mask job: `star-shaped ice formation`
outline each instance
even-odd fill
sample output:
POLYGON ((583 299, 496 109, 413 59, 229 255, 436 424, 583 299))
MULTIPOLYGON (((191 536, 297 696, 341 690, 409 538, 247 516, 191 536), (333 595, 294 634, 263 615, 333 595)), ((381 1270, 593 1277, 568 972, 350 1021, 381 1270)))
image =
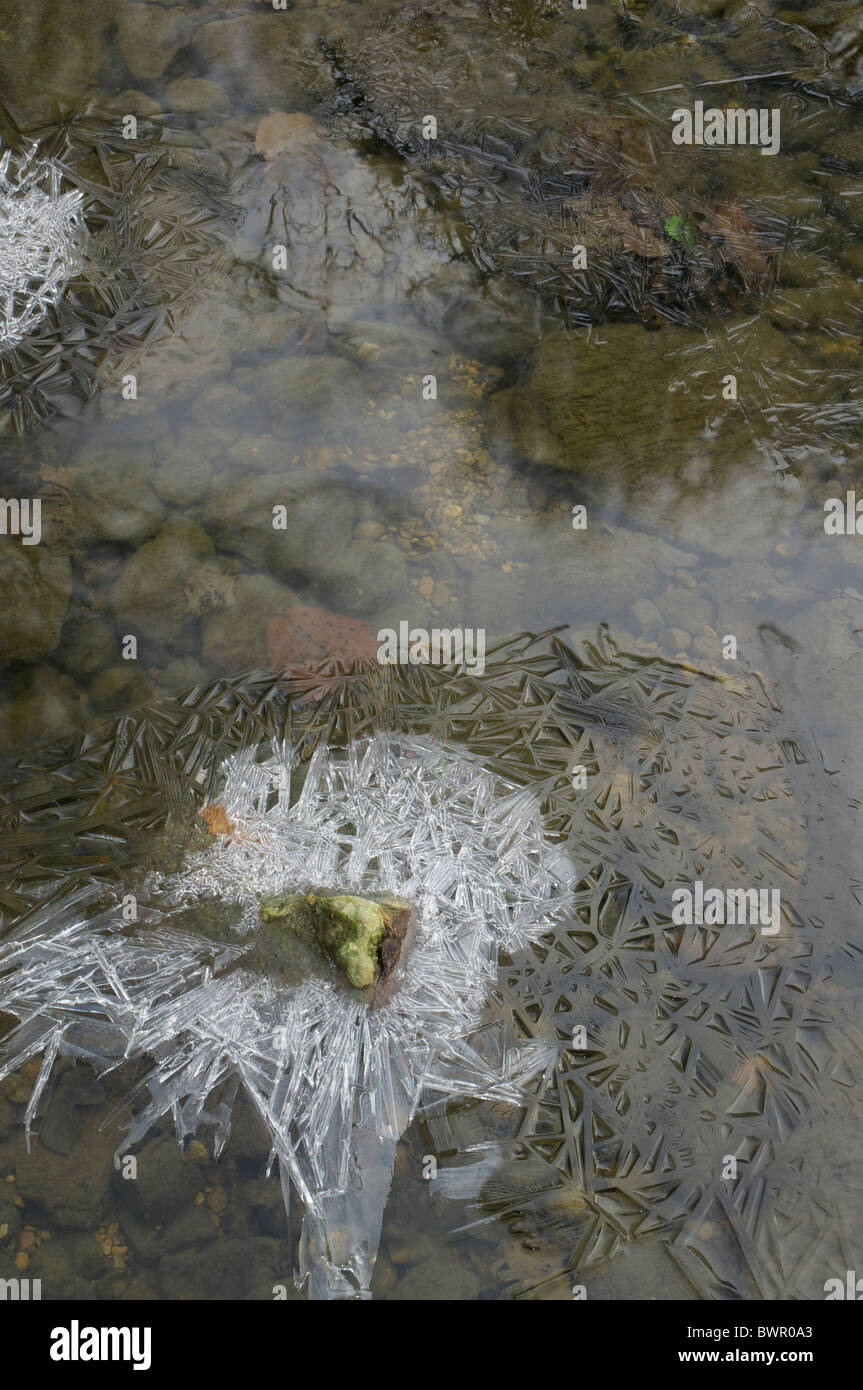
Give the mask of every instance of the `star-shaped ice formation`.
MULTIPOLYGON (((397 1141, 425 1096, 517 1099, 521 1082, 550 1064, 543 1044, 501 1048, 498 1028, 482 1025, 499 951, 522 948, 565 912, 571 869, 546 836, 537 797, 487 771, 481 760, 428 739, 379 735, 335 752, 320 745, 312 757, 298 799, 291 799, 291 756, 234 755, 226 764, 221 799, 233 832, 190 856, 178 874, 150 881, 166 903, 128 935, 114 910, 89 921, 74 911, 50 936, 32 926, 5 947, 0 967, 16 967, 0 990, 0 1005, 29 1020, 24 1050, 45 1050, 44 1078, 58 1053, 94 1056, 102 1068, 119 1055, 154 1058, 149 1103, 137 1114, 128 1139, 134 1144, 163 1115, 174 1114, 180 1138, 216 1123, 226 1139, 230 1117, 219 1113, 219 1091, 231 1078, 241 1082, 268 1130, 285 1187, 297 1192, 307 1213, 302 1270, 311 1275, 312 1296, 364 1295, 369 1288, 397 1141), (416 904, 420 923, 416 943, 397 968, 392 995, 379 1008, 321 978, 288 987, 273 976, 223 969, 243 955, 244 944, 222 946, 170 927, 170 911, 205 899, 236 903, 245 910, 238 932, 254 935, 260 896, 315 883, 337 884, 349 891, 389 891, 416 904)), ((27 1118, 32 1120, 42 1087, 37 1085, 27 1118)))
MULTIPOLYGON (((478 1202, 470 1217, 514 1255, 494 1294, 563 1297, 614 1257, 624 1279, 644 1240, 685 1288, 707 1298, 822 1298, 824 1280, 852 1267, 861 1232, 850 1190, 859 1184, 859 962, 855 808, 823 765, 816 740, 784 710, 780 689, 744 666, 710 672, 621 652, 605 636, 577 651, 523 636, 489 653, 484 676, 429 667, 381 668, 305 700, 266 674, 221 681, 153 704, 26 767, 1 788, 5 879, 0 908, 0 1005, 23 1020, 0 1051, 0 1067, 46 1052, 46 1078, 57 1046, 98 1061, 152 1052, 146 1125, 174 1104, 181 1134, 209 1124, 226 1141, 232 1095, 244 1081, 282 1105, 277 1073, 284 1019, 268 1001, 269 980, 243 972, 240 939, 220 947, 177 929, 176 904, 216 892, 245 905, 252 925, 254 892, 278 890, 301 862, 304 879, 326 878, 341 855, 347 884, 410 887, 406 871, 432 876, 427 837, 442 835, 438 788, 463 786, 443 841, 456 864, 428 908, 417 883, 412 888, 431 936, 452 920, 457 980, 466 979, 457 944, 470 904, 482 909, 486 945, 466 958, 485 997, 475 1032, 468 1011, 452 1034, 438 1017, 427 1036, 443 1046, 423 1076, 429 1095, 490 1095, 501 1103, 422 1107, 428 1152, 441 1155, 440 1190, 478 1202), (99 922, 78 894, 127 892, 160 834, 176 859, 179 828, 196 822, 201 799, 224 801, 243 838, 164 872, 133 936, 118 931, 116 907, 99 922), (670 920, 671 892, 696 880, 782 889, 782 931, 765 937, 754 926, 678 927, 670 920), (358 799, 365 749, 389 747, 404 766, 398 796, 382 805, 383 781, 370 781, 367 825, 330 815, 324 788, 358 799), (230 1018, 246 1074, 238 1079, 220 1034, 201 1036, 202 1009, 230 1018), (298 800, 287 807, 278 769, 287 767, 285 748, 295 749, 296 781, 316 748, 324 748, 298 800), (475 785, 494 837, 494 864, 479 849, 467 786, 475 785), (442 780, 410 771, 413 740, 437 761, 442 780), (551 1253, 538 1270, 522 1247, 526 1231, 551 1253), (563 887, 559 907, 537 886, 536 868, 563 887), (515 893, 502 917, 497 854, 515 893), (476 895, 456 902, 467 853, 476 895), (393 745, 374 741, 381 726, 405 731, 393 745), (529 884, 540 932, 522 911, 529 884), (498 830, 519 825, 509 857, 498 830), (491 970, 491 943, 505 946, 498 970, 491 970), (273 865, 289 837, 296 858, 273 865), (539 844, 537 867, 520 836, 539 844)), ((307 1225, 302 1261, 317 1294, 365 1284, 389 1179, 394 1139, 377 1136, 378 1121, 411 1111, 396 1065, 394 1090, 371 1090, 355 1113, 349 1167, 362 1166, 364 1189, 332 1187, 307 1225)), ((308 1153, 293 1135, 282 1171, 332 1173, 337 1160, 321 1146, 308 1153)), ((448 962, 440 1010, 463 1005, 448 962)), ((351 1052, 348 1075, 364 1077, 365 1060, 351 1052)), ((424 1062, 420 1046, 407 1056, 414 1077, 424 1062)), ((342 1091, 328 1092, 338 1117, 342 1091)))

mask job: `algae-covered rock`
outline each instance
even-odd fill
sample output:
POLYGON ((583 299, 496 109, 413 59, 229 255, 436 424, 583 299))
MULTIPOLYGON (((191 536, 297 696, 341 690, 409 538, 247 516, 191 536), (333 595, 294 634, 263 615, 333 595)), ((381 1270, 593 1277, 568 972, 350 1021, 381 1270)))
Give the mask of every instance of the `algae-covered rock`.
POLYGON ((320 557, 312 576, 333 599, 342 598, 346 607, 365 617, 381 614, 387 604, 397 600, 401 603, 408 586, 407 565, 401 549, 392 540, 354 540, 343 551, 320 557))
POLYGON ((264 924, 277 926, 306 944, 310 943, 339 969, 351 985, 358 989, 366 989, 390 974, 399 957, 404 939, 412 918, 412 911, 407 904, 395 899, 376 900, 356 895, 307 893, 269 899, 260 906, 260 917, 264 924))
POLYGON ((0 86, 5 100, 32 101, 38 95, 47 103, 48 99, 81 100, 82 91, 95 84, 99 70, 105 60, 107 32, 114 18, 115 0, 88 0, 88 4, 74 7, 36 4, 21 5, 18 0, 3 0, 0 4, 0 86))
POLYGON ((137 1179, 133 1182, 125 1181, 120 1177, 114 1178, 114 1186, 121 1207, 130 1209, 137 1219, 150 1226, 169 1221, 193 1203, 201 1184, 199 1172, 188 1160, 179 1146, 172 1138, 156 1137, 145 1145, 138 1156, 137 1179))
POLYGON ((202 523, 212 538, 217 549, 239 556, 257 568, 273 569, 280 573, 299 566, 292 565, 291 557, 282 555, 283 565, 275 564, 281 552, 287 550, 284 531, 275 531, 273 527, 274 507, 278 505, 289 506, 289 517, 293 516, 292 489, 282 473, 274 472, 263 473, 246 480, 239 487, 235 475, 230 471, 215 479, 203 500, 201 508, 202 523))
POLYGON ((426 1260, 410 1269, 398 1283, 389 1298, 395 1301, 459 1301, 476 1299, 481 1286, 477 1275, 470 1269, 454 1260, 437 1258, 426 1260))
POLYGON ((298 107, 305 98, 309 80, 309 58, 304 51, 304 40, 314 37, 306 31, 305 16, 292 12, 275 12, 268 6, 265 12, 216 19, 203 25, 196 35, 196 50, 210 74, 223 74, 225 79, 244 99, 256 102, 273 101, 298 107))
POLYGON ((117 45, 133 78, 151 79, 159 77, 163 73, 179 50, 188 40, 195 27, 195 17, 189 15, 179 6, 158 10, 139 4, 130 4, 122 7, 117 20, 117 45))
POLYGON ((166 1298, 173 1300, 194 1298, 207 1299, 271 1299, 274 1283, 279 1282, 288 1290, 287 1297, 296 1297, 290 1279, 281 1273, 284 1250, 282 1243, 273 1237, 244 1235, 237 1237, 231 1236, 208 1245, 202 1250, 182 1250, 162 1256, 158 1271, 159 1286, 166 1298))
POLYGON ((67 613, 60 644, 54 654, 55 662, 77 679, 88 681, 116 660, 120 647, 113 625, 98 615, 94 616, 87 609, 67 613))
POLYGON ((386 932, 383 911, 379 905, 350 895, 343 895, 313 904, 318 942, 344 972, 351 984, 358 988, 367 987, 377 980, 379 969, 378 951, 386 932))
POLYGON ((722 399, 722 363, 696 378, 692 366, 693 349, 700 345, 699 336, 672 324, 656 334, 637 324, 620 324, 614 334, 596 340, 562 332, 547 334, 540 345, 530 381, 498 391, 489 401, 491 436, 503 448, 511 441, 520 455, 534 464, 590 474, 634 478, 650 468, 652 479, 667 469, 668 463, 702 453, 719 455, 725 464, 748 456, 751 451, 751 432, 737 402, 722 399))
POLYGON ((155 641, 174 639, 184 633, 195 610, 195 600, 188 597, 186 591, 201 565, 213 557, 213 543, 202 529, 191 523, 176 519, 167 522, 153 541, 147 543, 127 562, 118 579, 113 593, 113 606, 119 622, 130 624, 155 641))
POLYGON ((191 114, 200 113, 208 113, 219 110, 224 110, 228 103, 225 92, 218 84, 202 78, 187 76, 175 80, 168 84, 165 93, 165 101, 172 111, 191 114))
POLYGON ((58 645, 72 587, 72 567, 68 557, 41 546, 25 546, 7 537, 0 550, 0 585, 4 598, 0 620, 0 667, 15 661, 32 661, 49 654, 58 645))
POLYGON ((97 447, 82 451, 75 463, 81 474, 76 484, 75 526, 82 541, 112 541, 138 545, 156 534, 165 519, 166 509, 152 487, 152 454, 148 448, 97 447))
MULTIPOLYGON (((20 1157, 16 1164, 16 1191, 25 1203, 34 1205, 40 1209, 39 1223, 51 1229, 78 1230, 93 1230, 109 1208, 116 1136, 99 1128, 100 1118, 95 1109, 84 1123, 82 1138, 70 1156, 55 1154, 40 1146, 34 1147, 28 1161, 24 1162, 25 1150, 22 1133, 20 1143, 20 1157)), ((127 1191, 138 1187, 137 1181, 123 1184, 127 1191)))
POLYGON ((178 447, 173 450, 159 468, 153 478, 153 487, 160 500, 171 506, 186 507, 199 502, 206 494, 211 483, 213 470, 211 462, 196 449, 178 447))
POLYGON ((358 413, 363 409, 367 393, 361 372, 352 364, 332 353, 278 359, 260 370, 256 377, 259 397, 270 409, 274 422, 295 437, 310 428, 333 430, 352 428, 358 413))
POLYGON ((144 702, 152 697, 153 688, 146 676, 134 663, 124 665, 114 665, 103 670, 92 683, 89 693, 89 701, 93 710, 100 714, 111 714, 126 710, 144 702))
POLYGON ((79 693, 73 680, 47 665, 22 668, 17 678, 9 682, 14 698, 0 706, 0 747, 7 749, 25 747, 34 743, 68 737, 80 727, 82 713, 79 693))
POLYGON ((268 518, 269 542, 267 552, 272 569, 281 576, 301 573, 327 588, 339 585, 341 566, 349 549, 356 515, 356 501, 351 492, 342 485, 312 485, 301 495, 291 499, 283 482, 276 500, 286 503, 287 511, 283 525, 274 529, 272 513, 268 518))
POLYGON ((202 625, 202 657, 208 669, 219 674, 266 666, 268 662, 266 633, 270 623, 299 601, 288 586, 266 574, 239 575, 234 584, 232 600, 223 608, 206 613, 202 625))
POLYGON ((89 1281, 98 1280, 108 1270, 108 1262, 99 1245, 93 1232, 69 1232, 53 1235, 49 1242, 41 1244, 31 1257, 30 1277, 42 1279, 51 1289, 55 1297, 58 1283, 65 1285, 69 1277, 89 1281))

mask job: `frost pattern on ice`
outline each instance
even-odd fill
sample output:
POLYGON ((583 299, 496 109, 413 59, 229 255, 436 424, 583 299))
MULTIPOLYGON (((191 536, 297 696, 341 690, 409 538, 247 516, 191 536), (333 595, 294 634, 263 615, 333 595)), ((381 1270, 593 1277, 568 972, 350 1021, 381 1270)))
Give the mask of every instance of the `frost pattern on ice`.
POLYGON ((215 275, 227 266, 225 234, 235 215, 222 180, 206 169, 197 157, 170 144, 160 127, 143 121, 137 138, 127 140, 114 121, 89 113, 22 129, 2 106, 0 148, 0 417, 22 432, 47 417, 68 413, 72 399, 90 400, 104 376, 136 361, 163 333, 174 332, 215 275))
MULTIPOLYGON (((249 749, 282 763, 289 747, 303 766, 316 747, 361 746, 389 717, 400 730, 461 750, 512 802, 542 808, 543 833, 576 869, 568 908, 507 954, 490 984, 480 1030, 466 1038, 428 1095, 479 1094, 493 1078, 495 1103, 423 1108, 428 1153, 448 1154, 439 1189, 472 1204, 464 1229, 501 1242, 509 1266, 494 1289, 525 1298, 568 1297, 574 1271, 582 1282, 629 1246, 628 1269, 644 1237, 688 1293, 708 1298, 821 1298, 824 1280, 852 1267, 861 1244, 860 971, 857 812, 825 771, 816 743, 783 708, 782 690, 738 661, 729 677, 626 654, 603 635, 578 650, 524 636, 489 653, 483 678, 431 668, 382 668, 395 682, 382 701, 378 672, 308 702, 286 698, 278 682, 264 675, 219 681, 139 710, 16 773, 15 784, 0 785, 6 871, 0 909, 3 960, 18 963, 0 989, 23 1024, 6 1042, 5 1063, 52 1051, 59 1027, 75 1016, 75 1045, 90 1057, 112 1058, 140 1001, 152 1028, 134 1046, 156 1047, 164 1020, 223 996, 241 988, 225 950, 177 935, 164 902, 146 918, 165 938, 138 939, 138 957, 116 930, 116 909, 96 928, 75 893, 124 892, 148 836, 193 823, 202 799, 216 800, 225 792, 224 760, 233 758, 227 789, 234 813, 260 825, 272 808, 260 800, 270 774, 252 770, 249 749), (779 887, 786 912, 782 931, 773 939, 748 928, 672 928, 671 891, 698 878, 721 885, 779 887), (722 1179, 722 1160, 729 1152, 740 1160, 737 1181, 722 1179), (111 1018, 93 1021, 92 998, 110 1002, 111 1018), (587 790, 573 790, 572 768, 587 767, 587 790), (587 1028, 588 1048, 572 1047, 577 1025, 587 1028), (97 946, 117 981, 108 989, 97 946), (108 944, 129 964, 121 974, 108 944)), ((303 1268, 321 1271, 358 1269, 364 1231, 378 1229, 394 1147, 362 1122, 369 1106, 355 1120, 351 1163, 362 1167, 365 1183, 349 1214, 340 1194, 319 1198, 319 1216, 306 1227, 303 1268), (351 1233, 335 1249, 333 1231, 351 1233)), ((151 1077, 153 1114, 187 1086, 188 1098, 175 1112, 181 1132, 211 1124, 225 1141, 236 1080, 212 1059, 218 1042, 183 1052, 172 1036, 151 1077)), ((277 1024, 254 1039, 242 1014, 236 1047, 250 1048, 249 1075, 270 1086, 277 1024)), ((331 751, 317 776, 346 777, 344 752, 331 751)), ((202 867, 196 862, 169 885, 184 898, 202 867)), ((235 876, 234 850, 218 854, 222 883, 235 876)), ((362 855, 370 884, 379 869, 362 855)))
POLYGON ((62 174, 57 165, 36 157, 35 147, 29 154, 15 158, 9 149, 0 156, 0 348, 14 346, 23 340, 58 302, 77 264, 83 231, 82 192, 76 188, 62 192, 62 174))
POLYGON ((466 1231, 483 1230, 492 1217, 558 1250, 557 1274, 515 1278, 512 1291, 528 1297, 569 1297, 566 1268, 586 1277, 635 1239, 664 1233, 670 1258, 692 1289, 709 1298, 823 1298, 823 1281, 845 1268, 863 1233, 849 1189, 863 1185, 859 1155, 860 949, 851 932, 860 907, 848 887, 856 833, 854 811, 831 796, 814 740, 784 715, 777 693, 759 678, 695 679, 686 668, 620 657, 590 665, 562 655, 567 669, 566 688, 551 692, 530 741, 548 770, 555 764, 554 729, 572 740, 571 762, 588 768, 588 788, 577 805, 560 781, 550 789, 546 814, 579 867, 570 917, 515 954, 496 980, 488 1013, 504 1028, 504 1041, 527 1036, 556 1048, 554 1065, 535 1083, 532 1101, 514 1105, 484 1144, 459 1112, 431 1121, 436 1146, 463 1156, 450 1181, 469 1193, 473 1164, 478 1211, 466 1231), (756 926, 674 926, 670 894, 700 879, 709 885, 778 887, 784 914, 778 935, 764 937, 756 926), (585 1029, 585 1046, 575 1045, 576 1029, 585 1029))
POLYGON ((304 1205, 313 1294, 365 1292, 370 1282, 395 1145, 425 1095, 517 1098, 524 1080, 549 1064, 548 1048, 535 1044, 502 1050, 482 1017, 500 949, 517 950, 562 914, 568 900, 566 864, 546 838, 536 797, 490 774, 479 759, 428 740, 381 735, 334 752, 321 745, 311 759, 300 796, 290 801, 290 753, 258 762, 248 750, 227 760, 220 799, 236 828, 232 838, 193 855, 180 873, 151 885, 178 908, 205 897, 243 904, 245 930, 255 932, 259 895, 318 883, 354 890, 393 892, 415 904, 420 918, 416 943, 399 965, 396 989, 378 1010, 320 978, 292 988, 246 971, 219 973, 244 947, 218 947, 165 925, 143 925, 134 935, 120 934, 115 910, 88 922, 75 914, 60 930, 31 927, 5 947, 0 968, 15 967, 0 987, 0 1006, 28 1020, 24 1051, 45 1050, 48 1070, 58 1052, 105 1060, 116 1055, 154 1057, 150 1102, 136 1114, 127 1142, 136 1143, 161 1116, 173 1114, 180 1138, 216 1122, 223 1142, 228 1126, 209 1099, 230 1077, 240 1080, 270 1133, 274 1156, 304 1205), (108 1045, 88 1043, 94 1017, 104 1023, 108 1045))

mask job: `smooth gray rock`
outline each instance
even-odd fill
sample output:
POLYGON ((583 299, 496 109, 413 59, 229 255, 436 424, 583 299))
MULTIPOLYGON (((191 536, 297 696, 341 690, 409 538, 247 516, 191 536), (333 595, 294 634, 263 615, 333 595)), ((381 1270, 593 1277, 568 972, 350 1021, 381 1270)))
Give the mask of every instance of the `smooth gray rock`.
POLYGON ((193 1204, 195 1196, 204 1184, 196 1167, 186 1160, 176 1140, 171 1136, 150 1141, 137 1154, 137 1178, 131 1179, 115 1178, 115 1186, 121 1205, 131 1210, 134 1216, 146 1225, 153 1226, 165 1223, 193 1204))

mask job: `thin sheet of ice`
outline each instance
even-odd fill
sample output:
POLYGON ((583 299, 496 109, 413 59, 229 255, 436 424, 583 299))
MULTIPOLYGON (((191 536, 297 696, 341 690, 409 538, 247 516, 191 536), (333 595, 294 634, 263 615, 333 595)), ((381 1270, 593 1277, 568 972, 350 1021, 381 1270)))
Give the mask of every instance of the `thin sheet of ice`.
POLYGON ((540 1042, 504 1050, 487 1037, 474 1046, 499 953, 523 947, 563 914, 570 900, 567 866, 547 839, 538 800, 487 770, 480 759, 426 739, 378 735, 334 752, 321 745, 311 759, 299 797, 291 801, 290 752, 259 764, 248 751, 234 756, 224 766, 220 800, 235 828, 169 878, 154 874, 149 885, 160 906, 143 912, 136 932, 121 931, 116 910, 88 919, 85 906, 71 905, 65 921, 49 909, 7 941, 0 958, 0 1007, 26 1020, 19 1046, 9 1050, 4 1072, 44 1049, 46 1060, 29 1119, 58 1051, 112 1066, 118 1055, 154 1058, 149 1103, 136 1113, 125 1147, 142 1139, 157 1120, 171 1113, 180 1138, 215 1125, 219 1150, 230 1133, 230 1112, 218 1090, 238 1078, 267 1127, 285 1186, 297 1192, 307 1214, 301 1266, 314 1297, 368 1294, 397 1140, 425 1097, 466 1096, 516 1100, 524 1082, 549 1066, 549 1048, 540 1042), (399 894, 418 908, 418 940, 398 968, 397 988, 378 1010, 319 978, 293 988, 247 971, 221 972, 243 951, 170 928, 171 910, 215 897, 242 905, 244 930, 254 931, 260 896, 315 883, 399 894))

